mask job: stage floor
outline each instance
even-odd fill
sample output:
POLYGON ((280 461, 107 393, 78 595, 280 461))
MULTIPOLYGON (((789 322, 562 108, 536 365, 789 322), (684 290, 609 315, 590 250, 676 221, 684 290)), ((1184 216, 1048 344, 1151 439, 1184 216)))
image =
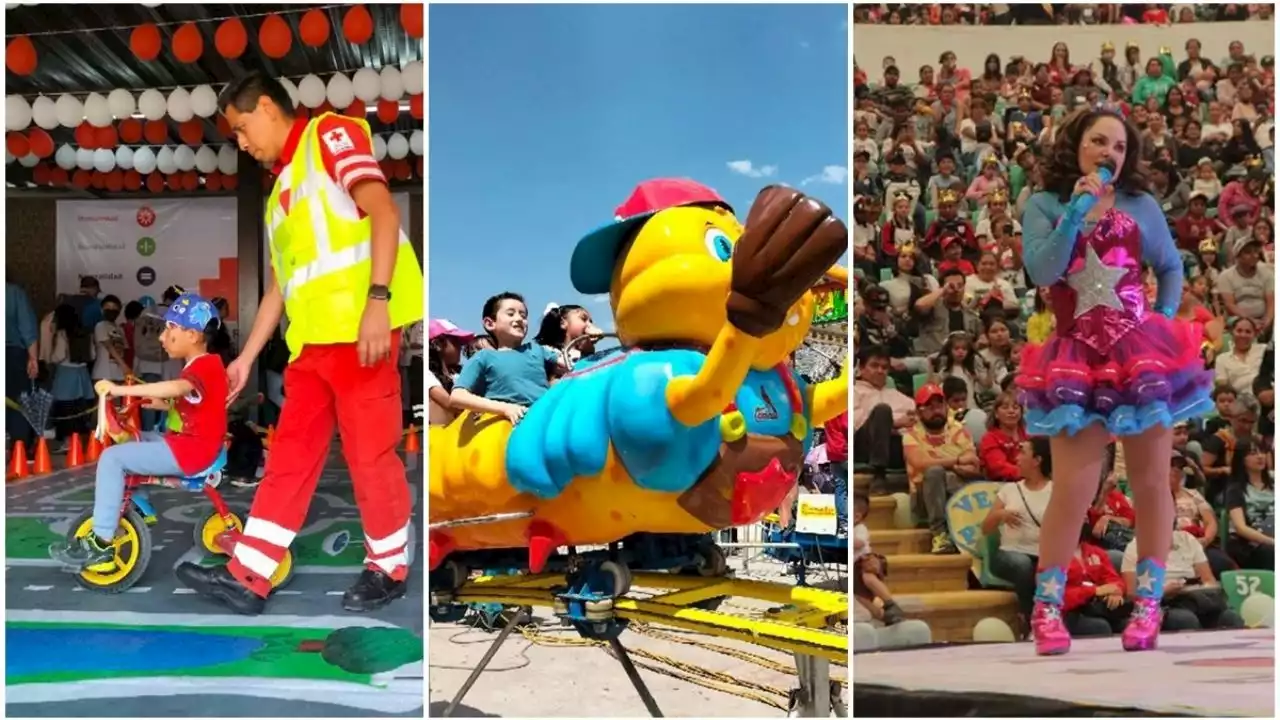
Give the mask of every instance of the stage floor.
POLYGON ((924 716, 1153 715, 1275 717, 1274 633, 1273 629, 1213 631, 1162 635, 1157 652, 1124 653, 1118 637, 1076 640, 1069 655, 1044 658, 1035 656, 1031 643, 953 645, 896 651, 860 653, 853 656, 853 716, 858 717, 924 716))

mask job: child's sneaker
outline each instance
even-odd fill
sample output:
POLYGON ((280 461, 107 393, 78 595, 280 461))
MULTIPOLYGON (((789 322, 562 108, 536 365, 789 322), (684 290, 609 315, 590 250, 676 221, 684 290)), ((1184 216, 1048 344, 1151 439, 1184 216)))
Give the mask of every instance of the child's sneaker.
POLYGON ((933 535, 931 549, 931 553, 935 555, 954 554, 958 554, 959 551, 948 534, 944 533, 937 533, 933 535))
POLYGON ((1134 608, 1127 625, 1122 634, 1122 646, 1127 651, 1155 650, 1162 622, 1162 612, 1159 599, 1138 597, 1134 601, 1134 608))
POLYGON ((57 543, 50 547, 50 556, 56 561, 77 571, 89 570, 95 572, 105 572, 114 569, 115 550, 111 542, 101 541, 94 532, 90 533, 69 543, 57 543))
POLYGON ((1064 623, 1060 606, 1036 600, 1030 621, 1031 633, 1034 639, 1037 655, 1060 655, 1069 652, 1071 641, 1071 636, 1064 623))

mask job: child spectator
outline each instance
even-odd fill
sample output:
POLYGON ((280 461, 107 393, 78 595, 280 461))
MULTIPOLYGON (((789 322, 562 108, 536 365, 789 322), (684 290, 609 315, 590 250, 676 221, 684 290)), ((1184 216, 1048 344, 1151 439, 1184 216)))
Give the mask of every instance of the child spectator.
POLYGON ((1126 588, 1125 581, 1117 571, 1108 552, 1092 542, 1089 525, 1082 525, 1080 542, 1068 567, 1063 604, 1064 621, 1073 637, 1106 636, 1123 631, 1132 608, 1125 598, 1126 588))
POLYGON ((1191 193, 1187 213, 1174 222, 1174 231, 1178 247, 1184 251, 1197 252, 1203 242, 1207 240, 1214 244, 1214 252, 1216 257, 1217 247, 1213 242, 1223 230, 1222 225, 1214 218, 1207 217, 1206 212, 1210 199, 1204 192, 1198 190, 1191 193))
POLYGON ((865 495, 859 494, 854 497, 854 517, 855 523, 853 543, 855 556, 854 567, 854 599, 875 618, 887 625, 893 625, 903 621, 903 614, 884 581, 887 576, 888 564, 884 556, 873 552, 870 543, 870 533, 865 523, 869 508, 869 500, 865 495), (872 601, 878 597, 883 605, 878 607, 872 601))
POLYGON ((1197 162, 1194 172, 1194 179, 1192 183, 1192 194, 1199 194, 1203 196, 1207 203, 1213 203, 1222 192, 1223 187, 1213 167, 1212 161, 1207 157, 1203 157, 1197 162))
POLYGON ((973 252, 977 251, 978 245, 973 228, 968 220, 959 216, 958 205, 960 197, 954 188, 949 187, 940 191, 937 196, 937 217, 928 229, 924 237, 924 250, 935 258, 940 255, 941 241, 944 236, 958 237, 964 241, 964 247, 973 252))

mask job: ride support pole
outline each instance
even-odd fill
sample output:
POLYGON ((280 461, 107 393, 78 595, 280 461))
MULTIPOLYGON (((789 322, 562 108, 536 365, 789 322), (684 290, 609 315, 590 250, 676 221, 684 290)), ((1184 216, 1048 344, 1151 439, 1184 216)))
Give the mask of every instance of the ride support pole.
POLYGON ((824 718, 831 716, 832 703, 831 699, 830 662, 825 658, 795 652, 795 656, 799 685, 799 701, 794 712, 795 717, 824 718))
POLYGON ((519 612, 512 618, 502 630, 473 670, 443 713, 442 717, 451 717, 458 706, 472 687, 478 678, 485 670, 504 642, 516 627, 528 619, 528 615, 523 607, 519 612))
POLYGON ((628 677, 639 694, 651 717, 659 718, 664 717, 655 700, 634 665, 626 649, 617 638, 610 636, 609 642, 628 677))

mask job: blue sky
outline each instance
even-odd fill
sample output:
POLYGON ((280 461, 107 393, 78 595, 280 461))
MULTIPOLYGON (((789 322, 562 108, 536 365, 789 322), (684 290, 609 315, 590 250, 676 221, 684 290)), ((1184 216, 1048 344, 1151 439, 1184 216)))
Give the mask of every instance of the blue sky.
POLYGON ((568 279, 569 258, 578 239, 608 220, 638 181, 655 177, 689 176, 718 190, 743 217, 758 190, 774 181, 802 187, 847 218, 847 34, 845 5, 434 5, 429 7, 429 307, 431 317, 446 317, 468 329, 479 330, 482 302, 503 289, 523 293, 534 316, 550 301, 588 306, 600 326, 613 327, 606 300, 578 296, 568 279))

